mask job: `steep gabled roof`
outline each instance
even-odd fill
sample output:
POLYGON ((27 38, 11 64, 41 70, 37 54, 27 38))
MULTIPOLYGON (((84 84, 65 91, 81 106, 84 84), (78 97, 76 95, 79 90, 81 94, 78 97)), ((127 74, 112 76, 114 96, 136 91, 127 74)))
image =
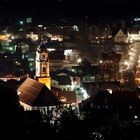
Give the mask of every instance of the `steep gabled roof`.
POLYGON ((59 83, 59 85, 71 85, 71 80, 69 75, 60 75, 62 76, 57 76, 57 80, 59 83))
POLYGON ((41 43, 38 47, 37 49, 38 53, 47 52, 48 52, 47 48, 45 44, 41 43))
POLYGON ((126 35, 122 30, 121 28, 115 36, 116 37, 120 36, 119 37, 121 36, 125 36, 126 35))
POLYGON ((55 50, 57 51, 53 51, 49 52, 49 59, 52 60, 65 60, 65 58, 64 51, 60 50, 55 50))
POLYGON ((28 77, 18 89, 17 91, 20 92, 19 97, 20 101, 28 105, 33 106, 52 106, 60 104, 60 103, 55 95, 53 95, 49 89, 43 84, 33 79, 29 78, 28 77))

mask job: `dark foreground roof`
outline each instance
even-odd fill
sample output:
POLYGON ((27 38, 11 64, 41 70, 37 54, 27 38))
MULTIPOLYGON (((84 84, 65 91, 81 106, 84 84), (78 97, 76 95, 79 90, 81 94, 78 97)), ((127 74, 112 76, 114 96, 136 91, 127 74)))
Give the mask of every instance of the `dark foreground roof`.
POLYGON ((33 106, 54 106, 60 104, 60 102, 56 96, 52 93, 51 92, 45 85, 33 79, 29 78, 28 77, 18 89, 19 92, 21 92, 19 95, 19 97, 20 101, 28 105, 33 106))
POLYGON ((52 92, 57 96, 59 100, 63 102, 65 104, 77 103, 76 93, 73 91, 62 91, 56 88, 52 87, 52 92))

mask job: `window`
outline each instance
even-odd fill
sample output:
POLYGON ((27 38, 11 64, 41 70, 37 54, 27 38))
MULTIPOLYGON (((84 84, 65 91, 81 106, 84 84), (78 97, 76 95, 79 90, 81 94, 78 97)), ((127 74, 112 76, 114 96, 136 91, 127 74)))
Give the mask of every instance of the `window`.
POLYGON ((70 87, 67 87, 67 90, 70 91, 70 87))
POLYGON ((45 55, 42 55, 42 59, 45 59, 45 55))
POLYGON ((43 71, 45 74, 46 70, 46 67, 43 67, 43 71))

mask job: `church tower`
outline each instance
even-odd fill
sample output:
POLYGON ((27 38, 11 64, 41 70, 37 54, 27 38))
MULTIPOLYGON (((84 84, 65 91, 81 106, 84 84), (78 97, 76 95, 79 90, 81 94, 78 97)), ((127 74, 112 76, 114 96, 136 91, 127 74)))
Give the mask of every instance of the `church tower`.
POLYGON ((37 49, 36 54, 36 70, 35 68, 36 72, 36 78, 39 82, 44 83, 50 90, 51 86, 50 77, 49 67, 49 63, 48 54, 49 52, 46 47, 45 44, 42 43, 37 49))

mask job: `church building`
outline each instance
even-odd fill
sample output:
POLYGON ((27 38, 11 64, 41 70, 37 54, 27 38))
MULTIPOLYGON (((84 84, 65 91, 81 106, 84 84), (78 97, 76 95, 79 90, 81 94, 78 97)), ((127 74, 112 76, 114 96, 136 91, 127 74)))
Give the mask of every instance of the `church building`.
POLYGON ((43 44, 42 44, 37 48, 36 55, 36 69, 35 67, 36 72, 35 76, 36 80, 44 84, 50 89, 51 89, 51 80, 50 76, 49 63, 48 53, 49 53, 45 45, 43 44))
POLYGON ((37 49, 36 53, 36 57, 35 61, 36 65, 35 66, 35 79, 32 79, 28 77, 20 86, 17 90, 18 91, 19 99, 22 105, 24 106, 25 110, 42 110, 42 106, 43 108, 47 108, 47 106, 54 106, 59 105, 63 103, 66 104, 77 103, 76 96, 75 92, 69 92, 65 91, 63 92, 59 90, 57 90, 52 87, 52 90, 51 87, 51 81, 49 65, 49 56, 48 58, 49 52, 45 44, 41 44, 37 49), (62 102, 62 96, 64 101, 65 98, 65 102, 62 102))

